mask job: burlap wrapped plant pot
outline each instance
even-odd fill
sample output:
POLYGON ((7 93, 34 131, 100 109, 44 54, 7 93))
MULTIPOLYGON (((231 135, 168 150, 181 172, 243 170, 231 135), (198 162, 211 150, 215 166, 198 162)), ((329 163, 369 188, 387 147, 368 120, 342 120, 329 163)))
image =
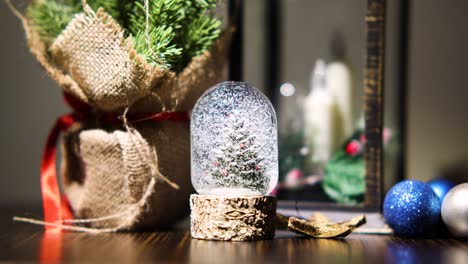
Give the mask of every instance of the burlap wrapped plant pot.
POLYGON ((129 132, 124 129, 108 128, 92 128, 79 122, 65 134, 62 144, 63 161, 61 165, 64 190, 77 217, 81 219, 93 219, 108 218, 97 221, 89 221, 88 226, 96 228, 113 228, 121 230, 135 230, 161 228, 167 227, 188 214, 188 204, 187 199, 192 190, 189 180, 190 171, 189 160, 189 151, 190 145, 188 123, 180 122, 165 121, 160 123, 150 122, 140 122, 129 132), (179 190, 174 188, 157 175, 165 175, 179 186, 179 190), (152 176, 156 180, 153 189, 148 189, 152 176))
POLYGON ((33 29, 33 22, 27 19, 23 22, 31 51, 53 79, 68 93, 99 110, 120 113, 129 106, 129 112, 187 111, 191 109, 200 95, 208 88, 222 80, 227 51, 233 31, 232 27, 224 30, 219 39, 210 50, 194 58, 179 74, 147 63, 133 48, 133 44, 131 38, 125 38, 125 32, 114 20, 101 9, 95 12, 85 5, 84 12, 77 15, 51 45, 49 53, 47 46, 33 29))
POLYGON ((83 119, 73 125, 65 134, 62 144, 63 161, 61 165, 63 188, 75 215, 76 223, 109 231, 150 229, 168 227, 188 214, 188 199, 191 192, 189 150, 189 122, 159 121, 145 121, 125 124, 106 123, 99 116, 111 114, 117 117, 124 115, 166 112, 178 113, 190 111, 197 99, 206 89, 223 80, 227 50, 233 30, 229 28, 223 32, 211 49, 194 58, 181 72, 177 73, 149 64, 134 50, 131 38, 127 38, 123 29, 101 9, 96 12, 84 5, 84 11, 76 16, 50 46, 46 45, 35 31, 33 21, 27 18, 22 19, 31 51, 53 79, 63 88, 64 92, 92 109, 94 116, 87 113, 83 119), (177 184, 179 188, 173 188, 169 182, 177 184))

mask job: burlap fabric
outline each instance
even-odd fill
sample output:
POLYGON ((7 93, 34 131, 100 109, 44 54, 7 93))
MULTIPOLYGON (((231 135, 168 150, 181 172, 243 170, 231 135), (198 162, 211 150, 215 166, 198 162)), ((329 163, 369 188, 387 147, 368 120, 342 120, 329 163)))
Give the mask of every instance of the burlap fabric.
POLYGON ((147 63, 133 48, 133 43, 130 38, 126 38, 124 30, 108 15, 100 8, 96 13, 86 5, 84 11, 76 16, 52 44, 49 49, 34 30, 34 23, 27 19, 24 24, 30 50, 54 80, 67 92, 94 107, 100 110, 119 113, 129 106, 131 112, 184 111, 190 110, 200 95, 209 87, 222 79, 226 55, 233 30, 231 27, 224 31, 212 49, 193 59, 183 71, 177 74, 169 70, 156 67, 147 63))
POLYGON ((113 228, 125 230, 131 230, 167 227, 188 214, 188 198, 192 190, 190 182, 189 123, 165 121, 158 123, 151 123, 145 122, 137 124, 131 132, 115 128, 103 129, 89 129, 88 125, 83 123, 77 124, 67 132, 62 143, 63 161, 61 165, 65 193, 69 200, 77 218, 87 219, 112 217, 98 221, 90 221, 89 226, 96 228, 113 228), (153 173, 151 168, 157 168, 157 172, 166 176, 180 187, 177 191, 161 179, 157 179, 154 188, 142 204, 138 204, 146 191, 153 173), (149 163, 146 157, 152 158, 149 163))
MULTIPOLYGON (((88 226, 96 228, 110 228, 114 230, 132 230, 168 226, 187 214, 189 196, 191 192, 189 150, 189 122, 162 121, 158 122, 147 121, 138 123, 126 129, 121 125, 100 124, 94 120, 87 120, 73 126, 66 134, 62 143, 63 161, 61 165, 63 187, 77 218, 84 219, 97 218, 101 219, 87 222, 88 226), (157 176, 163 175, 180 186, 178 191, 157 176), (147 191, 151 179, 155 179, 154 189, 147 191)), ((199 96, 208 88, 222 80, 225 59, 233 29, 225 30, 212 49, 193 59, 187 67, 179 74, 150 65, 134 50, 132 40, 126 37, 124 30, 108 15, 101 9, 95 12, 85 5, 84 11, 76 16, 58 38, 48 47, 38 36, 31 21, 27 17, 23 22, 31 51, 53 79, 66 91, 97 110, 121 114, 125 108, 130 112, 190 111, 199 96)))

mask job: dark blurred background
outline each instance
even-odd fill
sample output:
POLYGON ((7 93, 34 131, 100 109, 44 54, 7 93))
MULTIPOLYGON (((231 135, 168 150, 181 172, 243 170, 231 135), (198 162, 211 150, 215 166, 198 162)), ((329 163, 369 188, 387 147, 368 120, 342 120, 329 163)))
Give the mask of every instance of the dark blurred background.
MULTIPOLYGON (((406 164, 405 173, 408 178, 426 181, 436 177, 447 175, 451 177, 466 177, 468 169, 468 127, 468 110, 466 101, 468 97, 468 19, 465 14, 468 9, 468 2, 463 0, 413 0, 408 3, 407 81, 406 101, 406 164)), ((62 104, 60 89, 43 71, 28 50, 20 23, 7 8, 4 1, 0 1, 0 82, 2 127, 0 137, 0 203, 27 207, 32 204, 40 204, 39 171, 41 155, 46 136, 55 119, 69 110, 62 104)), ((265 90, 265 80, 262 76, 265 71, 263 64, 262 45, 269 45, 263 37, 265 24, 263 7, 266 0, 248 0, 244 15, 247 26, 244 37, 244 60, 249 69, 244 74, 245 80, 265 90)), ((399 26, 388 27, 387 44, 399 36, 399 26)), ((400 4, 389 4, 389 15, 397 18, 401 15, 400 4)), ((314 0, 317 4, 330 5, 340 1, 324 1, 314 0)), ((403 98, 393 98, 394 104, 404 103, 403 98)), ((354 19, 362 19, 361 14, 357 12, 354 19)), ((388 62, 397 58, 387 57, 388 62)), ((395 48, 390 43, 388 49, 395 48)), ((291 0, 285 2, 295 3, 291 0)))

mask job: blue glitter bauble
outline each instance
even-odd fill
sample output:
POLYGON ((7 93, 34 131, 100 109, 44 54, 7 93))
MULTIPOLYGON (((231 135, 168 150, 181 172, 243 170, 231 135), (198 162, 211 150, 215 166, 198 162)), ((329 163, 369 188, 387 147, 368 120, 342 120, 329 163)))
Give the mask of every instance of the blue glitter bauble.
POLYGON ((443 201, 443 200, 446 195, 455 185, 454 183, 448 180, 444 179, 436 179, 429 181, 428 184, 434 191, 441 201, 443 201))
POLYGON ((384 217, 386 221, 398 236, 418 236, 430 234, 440 222, 441 204, 440 199, 428 184, 419 181, 407 180, 399 183, 390 189, 385 198, 383 208, 384 217))

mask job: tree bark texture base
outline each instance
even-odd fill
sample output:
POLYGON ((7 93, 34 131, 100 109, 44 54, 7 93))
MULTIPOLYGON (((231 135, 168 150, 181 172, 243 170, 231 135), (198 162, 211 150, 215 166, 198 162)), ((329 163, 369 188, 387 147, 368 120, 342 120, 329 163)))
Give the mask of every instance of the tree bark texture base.
POLYGON ((273 239, 275 234, 276 202, 276 198, 272 196, 243 196, 235 197, 193 194, 190 198, 191 214, 191 234, 193 238, 208 240, 243 241, 273 239))

